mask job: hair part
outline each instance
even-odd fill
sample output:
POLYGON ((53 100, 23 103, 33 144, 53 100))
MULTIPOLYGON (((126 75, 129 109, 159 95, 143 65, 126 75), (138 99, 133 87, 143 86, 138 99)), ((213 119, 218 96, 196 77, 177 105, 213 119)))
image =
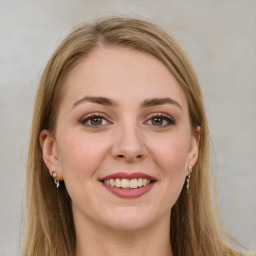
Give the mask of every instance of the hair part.
POLYGON ((177 256, 199 256, 210 255, 219 256, 238 255, 225 245, 218 231, 213 212, 209 187, 209 135, 201 91, 195 72, 181 49, 170 36, 154 24, 137 19, 118 17, 112 17, 100 20, 93 24, 85 24, 75 29, 59 46, 49 61, 43 73, 39 86, 36 98, 28 158, 26 183, 27 217, 27 227, 25 239, 24 256, 37 255, 61 255, 66 256, 75 255, 75 249, 76 239, 70 198, 63 182, 57 192, 43 159, 39 141, 40 133, 44 128, 55 134, 56 122, 61 101, 65 92, 65 81, 71 70, 83 59, 99 48, 114 47, 125 47, 151 54, 163 62, 177 80, 185 93, 188 102, 190 122, 194 132, 197 126, 201 126, 199 148, 199 156, 193 172, 190 184, 190 195, 186 194, 185 187, 172 209, 170 237, 173 253, 177 256))

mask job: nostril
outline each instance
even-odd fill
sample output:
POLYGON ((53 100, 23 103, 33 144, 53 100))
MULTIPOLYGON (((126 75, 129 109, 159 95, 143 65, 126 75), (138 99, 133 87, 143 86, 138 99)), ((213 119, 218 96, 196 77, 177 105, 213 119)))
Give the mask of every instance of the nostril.
POLYGON ((127 161, 132 161, 138 159, 136 160, 140 160, 143 159, 143 155, 141 154, 134 157, 130 156, 122 155, 120 154, 116 156, 117 158, 122 159, 127 159, 127 161))

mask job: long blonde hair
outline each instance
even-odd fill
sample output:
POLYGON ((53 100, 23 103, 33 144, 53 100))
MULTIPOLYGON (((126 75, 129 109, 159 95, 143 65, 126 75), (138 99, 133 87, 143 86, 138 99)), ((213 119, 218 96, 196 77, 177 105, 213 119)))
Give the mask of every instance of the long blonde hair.
POLYGON ((77 28, 62 42, 49 61, 42 76, 38 90, 35 104, 32 129, 28 159, 26 185, 27 218, 24 251, 25 256, 45 255, 54 256, 58 255, 67 256, 74 255, 76 242, 71 205, 71 200, 63 183, 57 190, 43 161, 39 141, 40 132, 44 129, 48 129, 54 134, 59 105, 63 94, 63 82, 71 69, 98 47, 106 47, 121 46, 131 48, 151 54, 164 63, 179 82, 185 93, 188 101, 191 127, 201 126, 201 134, 199 148, 199 156, 192 175, 189 194, 183 189, 176 203, 172 208, 170 242, 175 256, 224 256, 237 254, 227 247, 223 241, 223 237, 219 233, 215 220, 211 203, 209 179, 209 135, 201 91, 197 78, 189 62, 180 48, 170 36, 154 24, 137 19, 121 17, 111 17, 100 20, 93 24, 86 24, 77 28))

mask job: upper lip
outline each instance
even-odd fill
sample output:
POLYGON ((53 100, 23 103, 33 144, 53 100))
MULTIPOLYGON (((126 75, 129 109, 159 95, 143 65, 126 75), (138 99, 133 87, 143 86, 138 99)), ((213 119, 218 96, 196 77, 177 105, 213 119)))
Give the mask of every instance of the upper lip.
POLYGON ((147 174, 139 172, 130 173, 129 171, 129 173, 125 172, 116 172, 118 173, 114 173, 103 177, 99 179, 101 181, 111 179, 121 178, 122 179, 132 179, 143 178, 148 179, 152 181, 156 181, 156 178, 153 177, 147 174))

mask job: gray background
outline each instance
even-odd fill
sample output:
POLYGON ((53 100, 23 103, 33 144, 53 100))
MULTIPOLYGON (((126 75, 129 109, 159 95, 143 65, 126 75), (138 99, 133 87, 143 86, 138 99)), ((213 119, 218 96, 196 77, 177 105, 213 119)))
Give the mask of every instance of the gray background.
POLYGON ((83 1, 13 1, 0 1, 0 256, 4 255, 9 256, 16 255, 18 246, 20 225, 24 200, 24 186, 26 161, 34 98, 35 93, 42 70, 53 51, 74 25, 86 21, 90 21, 103 15, 117 14, 127 14, 147 19, 156 23, 172 34, 188 55, 198 75, 204 95, 212 139, 211 164, 213 173, 218 175, 220 203, 224 222, 229 232, 250 250, 256 250, 256 105, 256 1, 217 0, 193 1, 150 0, 124 1, 111 0, 83 1))

